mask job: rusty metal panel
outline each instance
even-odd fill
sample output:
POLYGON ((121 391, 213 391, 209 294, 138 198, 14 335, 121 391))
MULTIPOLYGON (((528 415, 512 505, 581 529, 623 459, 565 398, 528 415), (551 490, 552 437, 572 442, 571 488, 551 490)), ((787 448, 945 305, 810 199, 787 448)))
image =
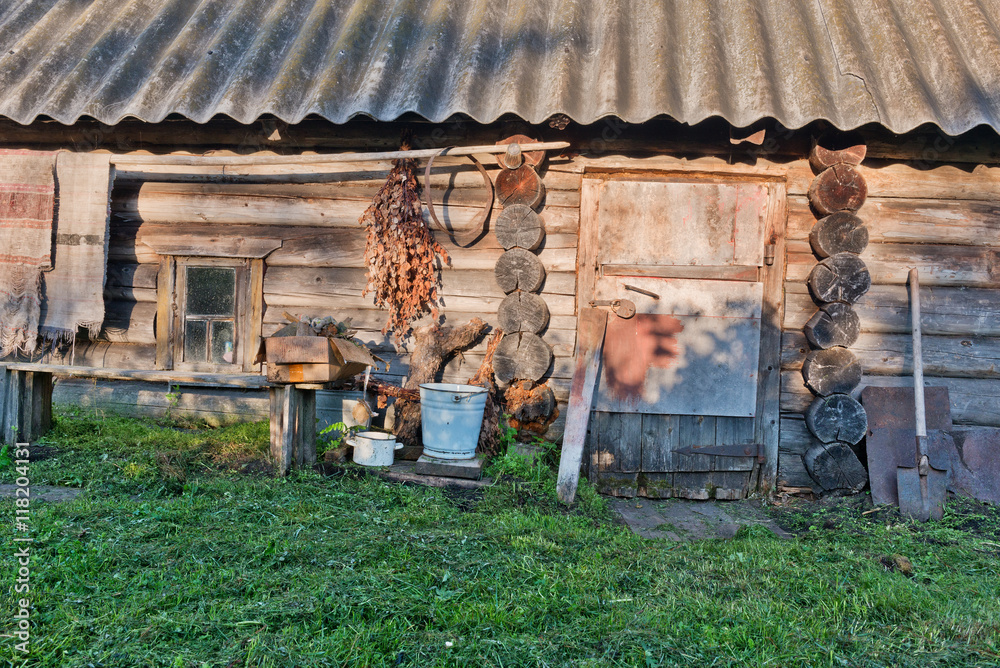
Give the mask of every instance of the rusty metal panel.
POLYGON ((594 410, 614 412, 743 417, 756 415, 757 371, 759 357, 762 284, 727 281, 697 281, 643 277, 604 277, 597 281, 597 299, 609 299, 628 294, 636 301, 639 313, 630 319, 622 319, 612 315, 609 319, 594 410), (626 284, 658 294, 659 299, 623 289, 626 284))
POLYGON ((763 265, 763 238, 769 195, 767 184, 757 183, 670 182, 658 181, 611 180, 604 184, 599 206, 598 260, 599 264, 632 265, 705 265, 710 266, 763 265))

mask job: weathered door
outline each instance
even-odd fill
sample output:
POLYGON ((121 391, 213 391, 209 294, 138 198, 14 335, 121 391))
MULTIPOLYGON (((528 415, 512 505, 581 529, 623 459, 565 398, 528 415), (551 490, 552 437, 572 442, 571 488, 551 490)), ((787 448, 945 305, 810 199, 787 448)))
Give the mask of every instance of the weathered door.
POLYGON ((762 471, 768 480, 771 460, 776 463, 780 340, 779 320, 783 266, 784 184, 773 180, 682 175, 628 176, 584 178, 582 205, 580 306, 626 298, 636 304, 636 316, 626 319, 610 315, 588 438, 585 467, 603 492, 626 496, 706 498, 741 498, 757 485, 762 471))

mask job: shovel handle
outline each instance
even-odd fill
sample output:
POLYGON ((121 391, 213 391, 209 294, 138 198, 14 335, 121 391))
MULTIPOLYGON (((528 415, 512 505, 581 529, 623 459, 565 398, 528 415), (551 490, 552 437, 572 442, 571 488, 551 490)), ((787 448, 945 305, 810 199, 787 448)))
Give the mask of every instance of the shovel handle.
POLYGON ((915 404, 915 422, 918 444, 921 444, 926 435, 926 418, 924 396, 923 363, 922 358, 921 319, 919 281, 918 270, 914 268, 909 271, 909 283, 911 295, 911 312, 913 359, 914 392, 915 404))

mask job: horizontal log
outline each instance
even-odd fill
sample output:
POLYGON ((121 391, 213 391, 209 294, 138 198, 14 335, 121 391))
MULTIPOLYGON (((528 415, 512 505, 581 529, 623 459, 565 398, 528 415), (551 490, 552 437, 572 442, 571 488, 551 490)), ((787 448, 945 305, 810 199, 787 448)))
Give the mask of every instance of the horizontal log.
MULTIPOLYGON (((112 192, 112 213, 116 220, 141 223, 174 223, 199 222, 215 225, 244 224, 286 226, 291 225, 321 227, 354 227, 375 196, 378 187, 299 184, 274 186, 156 183, 144 183, 139 188, 123 186, 112 192), (256 190, 270 189, 262 193, 256 190)), ((470 189, 439 190, 440 198, 436 194, 437 214, 443 223, 460 231, 466 231, 480 214, 484 205, 483 194, 470 189)), ((568 191, 552 191, 540 215, 547 233, 576 233, 579 223, 579 194, 568 191)), ((429 220, 425 207, 424 218, 429 220)))
POLYGON ((159 269, 159 263, 141 264, 118 261, 110 261, 107 266, 107 287, 128 288, 156 288, 159 269))
MULTIPOLYGON (((923 364, 925 372, 931 375, 970 378, 1000 378, 1000 340, 992 337, 965 337, 924 335, 922 339, 923 345, 923 364)), ((905 334, 863 333, 850 349, 857 357, 865 372, 877 375, 913 375, 912 338, 905 334)), ((800 369, 809 349, 805 336, 801 332, 790 330, 782 334, 782 369, 800 369)))
MULTIPOLYGON (((924 334, 935 335, 982 336, 1000 336, 1000 291, 987 289, 939 287, 928 288, 921 285, 922 326, 924 334)), ((862 332, 893 333, 908 333, 910 329, 910 311, 908 290, 905 285, 875 285, 854 307, 860 319, 862 332)), ((805 285, 786 282, 784 330, 801 330, 817 308, 805 285)))
POLYGON ((134 380, 175 384, 249 388, 261 388, 267 385, 267 379, 259 374, 232 374, 187 372, 174 370, 166 371, 153 371, 141 369, 132 369, 93 367, 78 365, 59 365, 40 363, 12 363, 7 367, 18 370, 50 373, 56 376, 64 376, 78 378, 94 378, 106 380, 134 380))
POLYGON ((155 344, 154 318, 156 314, 157 307, 155 302, 139 302, 116 300, 105 300, 105 317, 99 337, 100 340, 120 343, 143 344, 155 344))
MULTIPOLYGON (((996 202, 925 199, 871 198, 858 213, 868 230, 869 244, 891 243, 902 244, 944 244, 974 246, 1000 246, 1000 206, 996 202)), ((807 240, 816 220, 805 197, 794 196, 788 198, 788 239, 795 241, 807 240)))
MULTIPOLYGON (((967 246, 900 244, 883 244, 871 244, 861 258, 865 263, 871 276, 872 283, 884 285, 905 285, 909 270, 914 267, 919 269, 922 285, 935 286, 1000 287, 1000 250, 967 246)), ((799 242, 788 242, 786 281, 791 282, 805 282, 817 261, 811 250, 804 250, 799 242)))
MULTIPOLYGON (((941 377, 925 375, 925 386, 932 387, 941 386, 949 388, 952 416, 954 424, 967 425, 1000 426, 1000 380, 941 377)), ((781 396, 780 405, 782 413, 804 414, 815 396, 805 387, 800 371, 788 370, 781 373, 781 396)), ((913 377, 865 375, 857 389, 851 395, 860 399, 860 392, 865 386, 912 387, 913 377)))
MULTIPOLYGON (((341 321, 351 317, 351 322, 354 327, 361 330, 380 331, 388 318, 387 312, 379 309, 336 308, 326 303, 322 308, 307 310, 285 308, 279 305, 269 306, 264 309, 264 328, 288 324, 283 312, 290 310, 292 314, 319 318, 329 316, 341 321)), ((480 318, 493 328, 499 326, 497 313, 466 312, 443 309, 441 313, 443 320, 439 324, 452 325, 465 323, 474 318, 480 318)), ((551 331, 576 331, 576 315, 557 315, 549 318, 549 326, 542 331, 542 339, 546 338, 551 331)), ((430 315, 425 315, 413 323, 414 328, 431 324, 433 320, 430 315)))
POLYGON ((155 369, 155 344, 130 344, 100 341, 92 341, 76 340, 75 349, 67 347, 43 355, 40 361, 47 364, 99 367, 114 369, 136 369, 151 370, 155 369))

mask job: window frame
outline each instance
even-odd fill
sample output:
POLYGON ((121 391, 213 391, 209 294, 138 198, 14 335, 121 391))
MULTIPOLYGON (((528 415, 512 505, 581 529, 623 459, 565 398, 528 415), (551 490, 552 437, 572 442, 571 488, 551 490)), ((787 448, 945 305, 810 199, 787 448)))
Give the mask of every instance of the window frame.
POLYGON ((260 343, 263 308, 263 258, 163 255, 161 259, 157 285, 156 362, 157 369, 226 374, 253 372, 253 361, 260 343), (223 267, 236 269, 236 297, 234 325, 234 363, 220 364, 209 362, 184 362, 184 314, 186 294, 186 269, 190 267, 223 267))

